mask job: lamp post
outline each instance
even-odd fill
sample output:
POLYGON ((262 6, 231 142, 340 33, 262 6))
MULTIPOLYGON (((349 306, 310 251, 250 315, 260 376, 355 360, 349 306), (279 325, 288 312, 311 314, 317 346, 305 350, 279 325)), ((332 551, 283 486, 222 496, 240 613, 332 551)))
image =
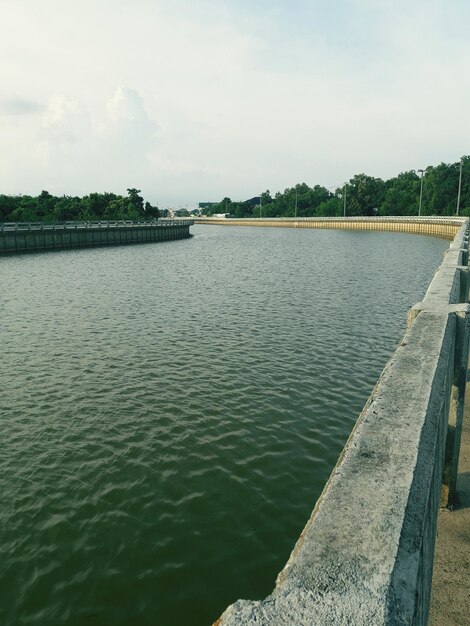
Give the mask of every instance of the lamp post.
POLYGON ((295 218, 297 218, 297 214, 298 200, 298 193, 296 189, 295 198, 295 218))
POLYGON ((259 216, 261 220, 262 201, 262 193, 260 196, 260 214, 259 216))
POLYGON ((460 200, 461 194, 462 175, 463 163, 463 156, 460 161, 459 181, 458 190, 457 202, 456 211, 456 215, 459 215, 460 200))
POLYGON ((346 208, 347 190, 347 183, 344 184, 343 204, 343 217, 346 217, 346 208))
POLYGON ((420 195, 419 203, 419 207, 418 216, 422 215, 421 214, 422 201, 423 185, 423 177, 425 170, 421 169, 416 170, 421 173, 420 195))

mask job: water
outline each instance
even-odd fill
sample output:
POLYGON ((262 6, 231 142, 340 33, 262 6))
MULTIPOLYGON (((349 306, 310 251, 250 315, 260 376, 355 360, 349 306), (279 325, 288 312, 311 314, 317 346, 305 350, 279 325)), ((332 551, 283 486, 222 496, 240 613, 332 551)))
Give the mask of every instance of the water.
POLYGON ((194 226, 192 239, 165 243, 0 258, 1 325, 0 586, 0 623, 4 626, 110 625, 163 626, 210 624, 236 598, 262 598, 272 590, 277 572, 283 567, 378 375, 404 332, 407 308, 421 299, 448 243, 437 239, 400 234, 336 231, 194 226))

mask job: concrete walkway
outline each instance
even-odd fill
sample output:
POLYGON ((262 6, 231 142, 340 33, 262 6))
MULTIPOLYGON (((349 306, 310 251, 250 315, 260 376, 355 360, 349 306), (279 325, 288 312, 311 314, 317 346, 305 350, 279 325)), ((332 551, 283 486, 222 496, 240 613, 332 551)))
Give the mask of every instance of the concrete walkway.
POLYGON ((468 381, 465 402, 465 412, 462 435, 457 485, 458 497, 458 504, 453 511, 441 510, 439 513, 432 587, 429 626, 470 626, 470 383, 468 381))

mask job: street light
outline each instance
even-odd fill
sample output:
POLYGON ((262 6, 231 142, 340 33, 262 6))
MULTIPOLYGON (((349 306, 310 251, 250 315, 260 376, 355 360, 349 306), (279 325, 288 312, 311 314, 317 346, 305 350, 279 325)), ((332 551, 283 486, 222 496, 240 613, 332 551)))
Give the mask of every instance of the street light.
POLYGON ((416 170, 421 173, 421 179, 420 192, 419 207, 418 216, 422 215, 421 214, 422 201, 423 185, 423 177, 425 170, 421 169, 416 170))
POLYGON ((343 201, 344 199, 343 206, 343 217, 346 217, 346 207, 347 189, 347 183, 345 183, 344 186, 344 196, 343 201))
POLYGON ((462 175, 463 163, 463 156, 460 161, 459 182, 458 189, 458 193, 456 211, 456 215, 459 215, 460 200, 461 194, 462 175))
POLYGON ((296 189, 295 198, 295 218, 297 218, 297 214, 298 200, 298 193, 296 189))

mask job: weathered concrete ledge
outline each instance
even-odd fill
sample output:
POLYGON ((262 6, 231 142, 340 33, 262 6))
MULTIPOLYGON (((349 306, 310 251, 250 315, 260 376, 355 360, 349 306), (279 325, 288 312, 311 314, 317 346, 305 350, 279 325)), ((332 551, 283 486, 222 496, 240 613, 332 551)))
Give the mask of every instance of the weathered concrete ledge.
POLYGON ((375 230, 411 233, 436 236, 452 240, 467 218, 453 217, 428 217, 392 216, 390 217, 343 217, 323 218, 319 217, 303 218, 254 218, 236 219, 230 218, 226 219, 218 218, 194 218, 195 223, 209 225, 240 226, 278 227, 326 229, 367 230, 375 230))
POLYGON ((221 626, 276 625, 282 626, 409 625, 425 626, 427 622, 438 509, 441 501, 445 504, 452 499, 459 448, 459 417, 462 412, 468 354, 469 323, 468 288, 466 277, 468 257, 468 226, 466 222, 460 228, 432 282, 423 301, 410 311, 408 328, 402 341, 381 375, 285 567, 279 574, 273 593, 262 601, 240 600, 228 607, 216 625, 221 626))
POLYGON ((193 224, 193 220, 164 220, 142 222, 122 221, 76 222, 69 222, 54 224, 30 223, 0 223, 0 254, 9 254, 101 246, 133 244, 173 240, 190 237, 189 227, 193 224))

